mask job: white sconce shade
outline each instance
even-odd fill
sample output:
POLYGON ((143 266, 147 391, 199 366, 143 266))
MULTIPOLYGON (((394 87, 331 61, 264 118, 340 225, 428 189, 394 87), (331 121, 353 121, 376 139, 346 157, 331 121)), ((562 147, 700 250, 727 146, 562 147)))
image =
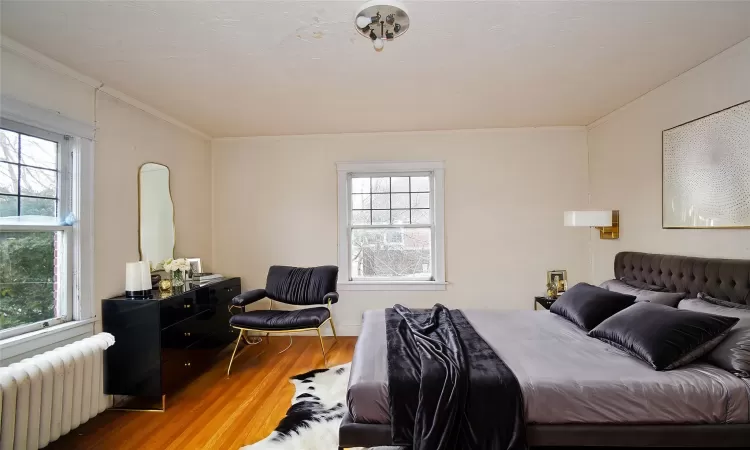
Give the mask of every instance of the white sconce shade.
POLYGON ((609 227, 613 225, 612 221, 613 217, 612 210, 607 211, 564 211, 564 226, 573 227, 609 227))
POLYGON ((597 228, 600 232, 600 239, 619 239, 619 210, 608 210, 604 211, 564 211, 564 226, 569 227, 592 227, 597 228))

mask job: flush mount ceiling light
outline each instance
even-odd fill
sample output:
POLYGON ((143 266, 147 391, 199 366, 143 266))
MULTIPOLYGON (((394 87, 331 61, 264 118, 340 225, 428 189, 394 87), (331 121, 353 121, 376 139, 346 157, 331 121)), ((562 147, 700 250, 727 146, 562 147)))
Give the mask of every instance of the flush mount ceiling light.
POLYGON ((360 7, 355 16, 355 26, 358 32, 372 41, 375 50, 379 52, 383 50, 385 41, 390 41, 403 34, 408 30, 410 22, 409 16, 404 6, 401 2, 393 0, 371 0, 360 7))

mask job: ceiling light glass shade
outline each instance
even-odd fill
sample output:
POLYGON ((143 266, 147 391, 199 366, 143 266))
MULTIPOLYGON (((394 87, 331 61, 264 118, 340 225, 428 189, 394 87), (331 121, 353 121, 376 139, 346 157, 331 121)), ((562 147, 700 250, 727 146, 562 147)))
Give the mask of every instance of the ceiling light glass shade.
POLYGON ((367 26, 371 23, 372 23, 371 18, 370 18, 363 16, 358 16, 356 19, 356 25, 361 29, 365 28, 367 26))
POLYGON ((573 227, 608 227, 612 226, 612 211, 564 211, 564 226, 573 227))
POLYGON ((384 47, 384 40, 380 38, 377 38, 373 40, 373 45, 375 50, 378 51, 382 51, 384 47))

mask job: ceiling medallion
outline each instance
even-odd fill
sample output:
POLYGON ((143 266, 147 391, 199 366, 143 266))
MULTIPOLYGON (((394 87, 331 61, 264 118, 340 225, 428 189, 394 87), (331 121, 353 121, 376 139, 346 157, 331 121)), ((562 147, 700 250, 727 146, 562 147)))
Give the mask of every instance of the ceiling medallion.
POLYGON ((371 0, 360 7, 355 16, 355 26, 358 32, 372 41, 375 50, 379 52, 383 50, 385 41, 390 41, 403 34, 409 29, 410 21, 408 14, 404 5, 400 2, 396 0, 371 0))

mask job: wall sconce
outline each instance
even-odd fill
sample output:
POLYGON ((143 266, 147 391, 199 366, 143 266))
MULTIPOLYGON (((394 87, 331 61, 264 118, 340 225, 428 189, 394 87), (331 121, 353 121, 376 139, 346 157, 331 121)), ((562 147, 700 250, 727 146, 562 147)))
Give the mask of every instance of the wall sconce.
POLYGON ((592 227, 597 228, 600 232, 600 239, 619 239, 619 210, 614 210, 610 211, 564 211, 564 226, 579 227, 592 227))

